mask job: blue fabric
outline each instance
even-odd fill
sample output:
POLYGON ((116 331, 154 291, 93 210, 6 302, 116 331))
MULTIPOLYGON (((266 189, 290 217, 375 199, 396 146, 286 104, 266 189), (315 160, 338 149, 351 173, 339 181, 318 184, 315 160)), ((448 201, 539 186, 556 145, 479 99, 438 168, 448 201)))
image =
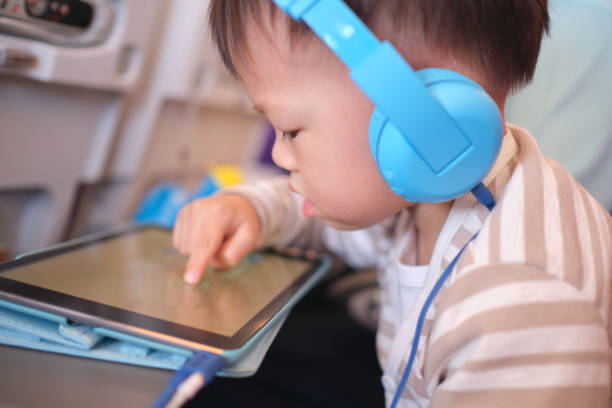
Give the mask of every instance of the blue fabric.
POLYGON ((152 408, 162 408, 166 406, 178 388, 188 377, 197 372, 201 373, 204 378, 204 385, 206 386, 210 384, 214 378, 224 365, 224 361, 221 356, 201 351, 199 351, 191 358, 176 372, 167 385, 154 404, 152 408))
POLYGON ((175 222, 179 212, 183 206, 196 199, 209 196, 216 192, 219 188, 216 182, 209 176, 205 176, 194 192, 190 192, 180 185, 175 183, 162 182, 151 189, 146 195, 142 201, 133 218, 134 222, 138 224, 152 224, 167 228, 172 228, 175 222))
POLYGON ((105 336, 95 332, 93 327, 82 325, 73 325, 60 323, 6 308, 0 305, 0 344, 22 347, 38 350, 131 364, 166 369, 175 370, 181 367, 188 358, 184 355, 165 351, 105 336))
MULTIPOLYGON (((194 354, 190 351, 112 331, 107 329, 75 324, 70 324, 59 316, 49 314, 8 302, 0 301, 0 344, 70 355, 171 370, 178 370, 194 354)), ((250 340, 242 350, 226 351, 223 356, 228 363, 217 375, 228 377, 242 377, 251 375, 256 372, 273 340, 286 319, 287 311, 280 313, 270 322, 263 335, 250 340)))

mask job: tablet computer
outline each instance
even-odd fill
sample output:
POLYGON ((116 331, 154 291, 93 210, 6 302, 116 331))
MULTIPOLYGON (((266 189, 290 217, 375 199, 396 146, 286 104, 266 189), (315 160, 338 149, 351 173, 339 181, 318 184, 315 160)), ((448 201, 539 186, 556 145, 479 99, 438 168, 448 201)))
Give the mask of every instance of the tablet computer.
POLYGON ((223 269, 208 268, 201 282, 196 285, 186 284, 182 279, 187 259, 172 248, 172 231, 156 227, 137 227, 113 233, 90 237, 17 259, 0 265, 0 299, 67 318, 77 323, 103 328, 191 350, 204 350, 220 354, 226 351, 240 349, 264 333, 266 327, 280 314, 288 310, 324 273, 330 264, 327 259, 293 250, 265 250, 251 253, 235 267, 223 269))

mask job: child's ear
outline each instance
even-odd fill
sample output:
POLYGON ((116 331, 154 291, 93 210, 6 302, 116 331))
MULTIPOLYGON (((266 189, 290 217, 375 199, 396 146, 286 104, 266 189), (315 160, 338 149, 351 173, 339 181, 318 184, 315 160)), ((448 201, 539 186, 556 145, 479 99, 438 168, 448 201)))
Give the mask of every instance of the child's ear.
POLYGON ((419 83, 415 84, 408 80, 403 103, 402 129, 378 107, 372 117, 370 127, 370 146, 380 172, 395 193, 413 202, 438 202, 453 199, 469 191, 483 179, 492 167, 499 151, 503 134, 503 121, 496 103, 477 83, 456 72, 440 69, 426 69, 416 72, 419 83))

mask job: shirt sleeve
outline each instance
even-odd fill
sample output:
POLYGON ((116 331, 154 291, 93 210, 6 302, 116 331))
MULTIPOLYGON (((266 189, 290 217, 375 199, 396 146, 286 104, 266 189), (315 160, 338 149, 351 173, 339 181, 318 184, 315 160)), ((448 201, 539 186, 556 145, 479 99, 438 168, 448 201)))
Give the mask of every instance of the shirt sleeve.
POLYGON ((321 249, 321 233, 323 226, 321 220, 304 216, 301 210, 304 199, 288 189, 288 177, 280 176, 256 182, 252 184, 245 184, 233 187, 225 191, 225 193, 239 194, 248 199, 255 208, 260 222, 260 229, 259 246, 280 245, 293 245, 315 249, 321 249))
POLYGON ((432 327, 424 371, 427 386, 433 393, 431 408, 448 407, 608 407, 610 395, 610 361, 607 328, 603 317, 594 305, 586 288, 579 288, 535 268, 522 265, 491 265, 473 269, 461 275, 442 295, 439 301, 437 317, 432 327))

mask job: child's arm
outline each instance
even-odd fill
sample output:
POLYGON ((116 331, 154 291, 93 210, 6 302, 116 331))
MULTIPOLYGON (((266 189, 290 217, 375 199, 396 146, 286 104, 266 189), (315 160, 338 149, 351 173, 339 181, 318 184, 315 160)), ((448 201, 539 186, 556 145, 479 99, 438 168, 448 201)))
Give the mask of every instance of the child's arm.
POLYGON ((535 268, 523 265, 487 265, 461 274, 439 299, 438 314, 431 332, 424 371, 426 387, 435 387, 431 407, 608 407, 610 388, 609 343, 600 300, 589 294, 586 288, 579 289, 569 283, 535 268))
POLYGON ((254 185, 239 186, 221 194, 195 201, 184 207, 178 215, 173 234, 173 244, 181 253, 190 256, 185 273, 185 281, 196 284, 201 278, 207 265, 219 266, 236 264, 257 246, 292 244, 312 247, 319 245, 322 223, 318 220, 308 219, 301 214, 301 198, 288 190, 287 179, 283 177, 260 182, 254 185))
POLYGON ((241 195, 251 203, 258 216, 260 228, 257 246, 282 245, 293 245, 317 249, 321 247, 321 235, 324 225, 319 218, 307 218, 302 212, 303 198, 297 194, 290 191, 288 187, 288 177, 282 176, 260 181, 253 184, 244 184, 231 188, 229 192, 241 195))

